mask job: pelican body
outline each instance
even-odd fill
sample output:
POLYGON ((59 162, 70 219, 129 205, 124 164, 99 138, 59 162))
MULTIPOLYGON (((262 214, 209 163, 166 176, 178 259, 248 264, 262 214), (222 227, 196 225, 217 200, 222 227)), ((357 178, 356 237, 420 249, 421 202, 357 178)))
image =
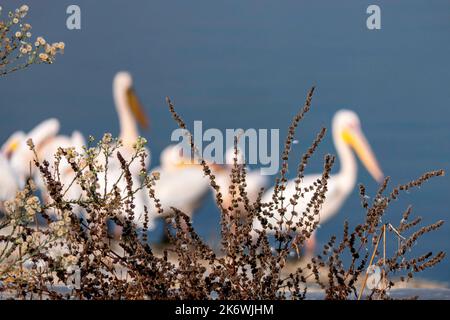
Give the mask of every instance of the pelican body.
MULTIPOLYGON (((134 147, 139 137, 139 132, 138 125, 144 128, 148 128, 148 119, 133 87, 133 80, 131 74, 122 70, 116 74, 113 80, 113 96, 116 110, 118 117, 120 129, 119 138, 122 144, 111 157, 108 161, 108 171, 107 175, 108 187, 107 193, 109 193, 114 183, 118 180, 117 186, 121 191, 124 197, 128 185, 124 176, 118 181, 122 174, 122 167, 116 155, 118 151, 128 163, 136 152, 134 147)), ((151 210, 149 206, 149 198, 147 190, 143 189, 135 193, 134 198, 134 222, 141 228, 144 222, 145 213, 144 206, 151 210)), ((130 164, 129 168, 132 176, 133 188, 137 189, 141 183, 140 173, 142 168, 140 161, 137 159, 130 164)), ((98 181, 99 185, 99 190, 103 191, 105 188, 105 178, 104 173, 100 173, 98 181)), ((145 168, 150 164, 150 151, 145 147, 146 156, 144 164, 145 168)), ((120 228, 113 227, 113 232, 116 237, 120 234, 120 228)), ((106 165, 106 160, 101 153, 100 164, 106 165)), ((151 218, 149 224, 150 229, 154 226, 151 218)))
MULTIPOLYGON (((361 129, 360 120, 355 112, 348 110, 339 110, 333 118, 332 127, 333 140, 340 163, 340 170, 337 174, 331 175, 327 183, 328 190, 325 195, 325 200, 320 209, 319 215, 315 217, 316 221, 321 224, 326 222, 338 213, 345 201, 354 189, 356 182, 358 168, 354 153, 354 151, 361 161, 372 176, 377 182, 381 182, 383 178, 383 174, 380 168, 372 150, 361 129)), ((277 211, 273 212, 273 217, 268 218, 268 222, 275 226, 280 219, 287 221, 291 219, 294 223, 299 221, 299 216, 292 217, 293 206, 289 201, 296 192, 296 186, 295 179, 287 182, 286 188, 283 194, 287 210, 285 216, 281 217, 277 211)), ((304 198, 299 198, 295 211, 300 213, 304 212, 313 195, 314 191, 306 193, 304 198)), ((321 178, 321 174, 314 174, 304 176, 300 185, 303 190, 306 187, 312 186, 314 182, 321 178)), ((262 197, 262 203, 271 203, 274 192, 274 188, 270 188, 262 197)), ((315 240, 315 231, 306 244, 309 253, 314 252, 315 240)), ((259 220, 255 219, 253 225, 253 236, 257 235, 255 230, 262 230, 262 226, 259 220)))
MULTIPOLYGON (((37 156, 40 161, 46 160, 50 163, 54 163, 54 157, 59 147, 64 148, 73 147, 79 151, 84 144, 84 140, 80 133, 76 131, 70 136, 58 135, 60 124, 57 119, 51 118, 41 122, 27 134, 23 132, 19 131, 11 135, 3 145, 1 149, 1 152, 8 163, 12 173, 16 178, 18 188, 22 188, 28 177, 32 177, 36 179, 41 190, 45 192, 43 183, 33 161, 35 156, 28 145, 26 140, 31 139, 34 145, 37 156)), ((66 169, 71 166, 64 159, 60 164, 61 177, 64 181, 65 175, 69 170, 66 169)))
POLYGON ((18 181, 6 157, 1 153, 0 154, 0 204, 5 201, 13 199, 18 188, 18 181))
MULTIPOLYGON (((232 206, 232 196, 229 191, 229 189, 232 183, 230 176, 234 165, 235 157, 238 165, 245 165, 245 159, 242 150, 238 149, 236 158, 234 147, 226 151, 225 158, 225 165, 212 165, 213 172, 216 176, 216 182, 220 189, 223 199, 223 206, 227 208, 232 206)), ((245 181, 246 185, 245 190, 248 199, 252 204, 256 201, 261 189, 266 187, 268 183, 268 176, 262 175, 259 170, 251 170, 246 167, 246 179, 245 181)), ((241 212, 245 212, 242 205, 238 208, 241 212)))
POLYGON ((160 200, 164 210, 165 216, 173 211, 171 207, 175 208, 192 217, 195 210, 200 206, 202 201, 209 190, 209 179, 204 175, 202 166, 186 158, 182 153, 181 149, 176 145, 169 145, 162 152, 160 158, 161 166, 156 168, 151 171, 159 173, 160 177, 156 184, 156 195, 160 200))

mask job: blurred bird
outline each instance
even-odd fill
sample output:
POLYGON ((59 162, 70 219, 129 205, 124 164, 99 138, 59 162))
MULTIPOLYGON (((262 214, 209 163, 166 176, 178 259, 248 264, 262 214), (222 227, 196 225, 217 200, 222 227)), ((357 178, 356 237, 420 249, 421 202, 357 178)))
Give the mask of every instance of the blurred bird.
MULTIPOLYGON (((9 179, 5 178, 1 183, 0 189, 5 192, 5 184, 10 184, 9 195, 10 198, 18 188, 23 188, 28 178, 33 178, 40 191, 44 202, 49 202, 50 200, 45 184, 39 172, 33 162, 35 156, 28 145, 26 140, 32 139, 38 159, 41 161, 45 160, 49 162, 51 166, 54 164, 54 157, 59 147, 63 148, 74 147, 79 153, 84 144, 84 140, 80 133, 76 131, 70 136, 58 135, 60 125, 57 119, 51 118, 40 123, 27 134, 21 131, 17 131, 10 136, 1 148, 2 166, 2 171, 9 171, 9 179), (10 178, 14 177, 14 183, 10 178)), ((62 159, 59 165, 60 181, 63 186, 68 186, 75 177, 75 174, 66 159, 62 159)), ((69 189, 66 195, 69 199, 77 199, 81 194, 81 188, 75 185, 69 189)), ((8 176, 5 172, 3 175, 8 176)))
MULTIPOLYGON (((220 189, 223 199, 223 206, 226 208, 231 207, 233 198, 229 191, 229 188, 231 184, 231 175, 234 164, 235 156, 238 165, 245 165, 245 158, 241 150, 238 148, 236 156, 234 147, 227 150, 225 156, 225 165, 212 165, 212 170, 216 177, 216 182, 220 189)), ((245 190, 247 197, 251 205, 256 201, 261 189, 266 187, 268 183, 268 177, 261 174, 259 170, 250 170, 247 166, 246 171, 246 177, 245 181, 246 185, 245 190)), ((238 208, 241 212, 245 212, 244 208, 238 208)))
MULTIPOLYGON (((202 166, 197 162, 190 159, 183 154, 183 149, 176 145, 168 145, 162 152, 160 158, 161 166, 152 169, 152 172, 159 174, 159 179, 156 183, 156 197, 160 200, 164 213, 162 217, 166 216, 173 212, 172 207, 176 208, 191 217, 195 211, 201 204, 209 190, 209 179, 204 175, 202 166)), ((156 218, 161 217, 156 214, 152 217, 156 218)), ((153 200, 151 201, 152 209, 154 206, 153 200)))
POLYGON ((54 118, 50 118, 41 122, 27 134, 23 134, 20 132, 14 134, 8 139, 3 148, 9 156, 10 164, 19 181, 19 187, 23 188, 27 178, 34 177, 34 175, 37 171, 33 162, 34 155, 27 144, 27 139, 32 139, 37 154, 40 160, 48 160, 51 164, 53 159, 45 159, 41 153, 42 148, 56 137, 60 128, 60 124, 58 120, 54 118))
POLYGON ((9 160, 22 142, 25 141, 26 133, 22 131, 16 131, 6 140, 0 149, 0 153, 7 159, 9 160))
POLYGON ((18 131, 13 134, 7 139, 0 149, 0 211, 1 209, 1 203, 7 200, 14 198, 16 192, 19 188, 19 180, 13 169, 10 164, 10 159, 12 155, 24 138, 25 137, 25 133, 21 131, 18 131))
MULTIPOLYGON (((355 112, 348 110, 340 110, 335 115, 332 122, 332 131, 334 144, 341 164, 340 171, 336 174, 330 176, 327 184, 328 190, 325 195, 325 200, 321 207, 320 212, 316 219, 321 224, 327 221, 337 214, 342 205, 355 187, 357 176, 357 164, 353 152, 354 150, 368 171, 377 182, 383 181, 383 174, 373 153, 370 146, 362 132, 359 118, 355 112)), ((273 217, 268 218, 268 222, 275 226, 280 219, 287 221, 292 219, 295 224, 301 217, 297 216, 291 217, 292 205, 288 202, 296 192, 295 188, 296 186, 295 179, 288 181, 283 196, 287 199, 285 206, 287 210, 285 216, 281 217, 277 211, 273 212, 273 217)), ((297 212, 304 212, 314 192, 305 193, 305 198, 300 198, 295 210, 297 212)), ((312 186, 314 182, 321 178, 321 174, 314 174, 304 176, 300 185, 303 189, 308 186, 312 186)), ((315 231, 306 243, 306 249, 308 254, 314 253, 315 243, 315 231)), ((272 198, 274 191, 273 187, 263 195, 262 203, 267 203, 272 202, 272 198)), ((263 230, 260 220, 254 219, 252 235, 256 236, 255 230, 263 230)))
MULTIPOLYGON (((27 140, 32 139, 38 159, 41 161, 45 160, 49 162, 51 166, 54 164, 55 158, 58 148, 73 148, 80 153, 85 142, 83 136, 78 131, 74 131, 71 136, 58 135, 60 124, 57 119, 51 118, 40 123, 27 134, 19 131, 13 134, 5 143, 2 147, 2 153, 7 155, 13 172, 16 176, 20 187, 22 188, 27 178, 32 177, 35 181, 42 194, 44 202, 48 202, 50 200, 48 196, 45 184, 33 162, 34 155, 27 144, 27 140)), ((62 159, 59 165, 60 177, 63 187, 68 186, 75 177, 75 174, 66 159, 62 159)), ((81 189, 75 186, 69 190, 67 194, 71 199, 75 199, 79 197, 81 193, 81 189)))
MULTIPOLYGON (((135 153, 134 145, 135 145, 139 137, 138 123, 143 129, 148 129, 148 119, 133 87, 133 81, 130 73, 123 71, 116 74, 113 81, 113 95, 117 113, 118 114, 120 129, 119 138, 122 142, 122 146, 117 151, 121 153, 125 160, 129 161, 135 153)), ((141 168, 139 161, 135 161, 130 168, 133 174, 139 174, 141 168)), ((145 150, 149 157, 146 158, 146 168, 149 164, 150 160, 150 151, 147 149, 145 150)), ((117 161, 116 165, 120 165, 117 161)))
MULTIPOLYGON (((83 137, 77 130, 69 137, 58 134, 61 125, 57 119, 52 118, 42 122, 27 134, 19 131, 10 137, 1 148, 3 156, 7 162, 3 161, 1 170, 13 174, 17 177, 18 187, 23 187, 27 178, 31 176, 35 177, 38 185, 43 192, 44 199, 47 197, 43 183, 33 163, 34 155, 27 144, 27 139, 32 139, 39 161, 46 160, 53 164, 55 154, 59 147, 64 148, 74 147, 78 153, 86 142, 83 137)), ((139 136, 136 120, 144 128, 148 128, 148 121, 141 105, 132 87, 132 76, 126 72, 118 72, 115 77, 113 83, 113 94, 120 125, 120 131, 119 138, 123 145, 117 150, 127 162, 136 153, 134 148, 139 136)), ((69 186, 75 176, 69 163, 63 160, 60 164, 61 183, 65 186, 69 186)), ((108 181, 116 181, 122 173, 119 160, 114 156, 108 163, 108 181)), ((136 194, 135 202, 136 210, 141 215, 136 215, 136 219, 140 219, 144 210, 143 206, 149 201, 144 199, 147 191, 143 190, 136 194)), ((140 181, 139 175, 142 169, 139 158, 129 166, 136 186, 140 181)), ((66 194, 68 199, 77 199, 81 194, 81 188, 74 183, 66 194)), ((126 182, 122 179, 118 186, 122 190, 126 190, 126 182)), ((102 191, 105 179, 100 178, 99 183, 102 191)), ((145 160, 146 168, 150 161, 149 156, 145 160)), ((12 180, 8 178, 8 183, 12 185, 12 180)), ((106 163, 106 158, 99 161, 106 163)), ((149 155, 148 148, 145 152, 149 155)))
POLYGON ((1 152, 0 155, 0 210, 2 210, 1 204, 5 201, 10 200, 14 198, 15 194, 18 189, 18 182, 16 177, 6 157, 1 152))
MULTIPOLYGON (((58 135, 49 140, 41 146, 40 145, 38 156, 41 161, 46 159, 50 164, 54 163, 56 154, 59 148, 65 149, 69 148, 73 148, 77 153, 81 154, 86 143, 82 134, 78 131, 74 131, 71 136, 62 135, 58 135)), ((63 187, 63 191, 65 194, 65 198, 69 200, 78 200, 82 195, 82 189, 77 183, 72 183, 76 177, 76 173, 74 172, 70 163, 64 158, 62 158, 59 164, 60 181, 63 187)), ((44 182, 39 174, 35 174, 36 184, 41 191, 44 202, 48 202, 50 199, 45 186, 44 182)))
MULTIPOLYGON (((110 189, 115 182, 121 177, 122 171, 121 164, 117 157, 118 151, 128 163, 137 152, 134 147, 138 140, 139 136, 138 124, 144 129, 148 128, 148 119, 140 102, 133 88, 133 83, 132 76, 127 72, 123 71, 116 74, 113 81, 113 94, 115 105, 119 120, 120 129, 119 138, 122 144, 108 161, 108 166, 107 181, 109 181, 107 193, 111 191, 110 189)), ((144 189, 136 192, 134 201, 135 209, 134 221, 141 227, 144 221, 144 206, 148 204, 149 198, 147 190, 144 189)), ((140 173, 143 168, 138 158, 134 160, 129 167, 135 190, 140 184, 141 180, 140 173)), ((123 176, 117 185, 122 192, 126 192, 126 181, 123 176)), ((104 190, 106 181, 104 174, 99 174, 99 180, 100 190, 104 190)), ((150 162, 150 151, 145 147, 145 151, 147 155, 144 166, 147 168, 150 162)), ((120 232, 120 228, 113 227, 113 232, 117 237, 120 232)), ((106 159, 102 158, 100 162, 106 165, 106 159)))

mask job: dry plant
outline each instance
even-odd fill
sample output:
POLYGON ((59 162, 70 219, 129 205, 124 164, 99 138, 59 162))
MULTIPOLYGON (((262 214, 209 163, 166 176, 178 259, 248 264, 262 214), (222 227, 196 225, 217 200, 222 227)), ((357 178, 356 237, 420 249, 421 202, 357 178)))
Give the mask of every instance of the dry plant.
POLYGON ((314 258, 308 268, 313 271, 316 282, 325 290, 327 299, 346 299, 352 296, 358 300, 362 298, 368 279, 372 277, 372 282, 369 287, 368 298, 373 299, 384 299, 389 298, 388 291, 396 284, 391 280, 393 275, 400 275, 400 282, 412 278, 414 274, 431 267, 442 261, 446 254, 441 251, 434 255, 431 251, 418 257, 412 255, 412 250, 421 236, 437 229, 443 225, 444 221, 439 221, 430 225, 422 227, 408 236, 407 231, 421 223, 421 217, 408 221, 413 207, 408 207, 403 214, 401 220, 395 228, 391 223, 383 222, 384 216, 389 204, 398 197, 401 192, 406 192, 414 187, 418 187, 431 178, 444 175, 443 169, 426 173, 417 179, 394 188, 385 196, 385 191, 388 185, 389 178, 384 179, 371 205, 367 201, 368 197, 365 192, 364 186, 360 184, 360 193, 363 207, 366 211, 366 220, 350 231, 348 223, 345 223, 343 235, 341 241, 337 243, 337 239, 334 235, 324 247, 322 254, 314 258), (386 248, 386 238, 390 234, 398 243, 397 249, 389 255, 386 248), (325 268, 328 272, 328 282, 321 281, 317 272, 320 268, 325 268), (345 265, 342 258, 347 253, 351 257, 349 265, 345 265), (362 284, 358 288, 358 279, 363 276, 362 284))
MULTIPOLYGON (((150 219, 163 214, 163 207, 158 199, 158 173, 147 173, 145 165, 145 142, 142 138, 136 143, 134 156, 125 160, 120 152, 121 142, 107 134, 96 145, 92 137, 80 155, 72 149, 59 149, 53 164, 35 158, 35 166, 39 169, 50 198, 47 203, 41 205, 32 180, 13 200, 6 203, 6 219, 0 226, 4 235, 0 237, 0 291, 6 297, 29 299, 304 299, 312 279, 325 291, 327 299, 374 298, 387 299, 394 275, 409 277, 440 262, 445 257, 443 252, 415 257, 409 251, 421 236, 440 227, 443 221, 419 229, 408 236, 407 232, 419 224, 420 219, 409 220, 411 209, 406 210, 398 226, 382 221, 387 207, 401 192, 419 186, 430 178, 442 175, 443 171, 430 172, 406 185, 400 185, 384 196, 388 179, 380 188, 372 204, 367 203, 364 186, 360 186, 363 208, 366 212, 365 221, 352 230, 346 222, 341 241, 333 235, 321 254, 293 272, 286 272, 288 260, 299 254, 305 242, 318 226, 317 218, 326 195, 328 178, 334 162, 334 156, 327 155, 324 160, 321 178, 311 187, 302 187, 302 179, 309 160, 326 133, 321 129, 297 167, 297 194, 287 200, 283 194, 287 183, 288 161, 296 129, 310 108, 314 89, 310 89, 304 104, 295 116, 289 128, 282 156, 282 167, 275 183, 275 191, 271 203, 261 203, 262 189, 257 200, 251 203, 246 192, 246 166, 237 163, 237 143, 229 190, 221 190, 215 181, 214 172, 204 159, 199 162, 216 193, 216 202, 221 214, 221 251, 215 251, 196 233, 188 216, 176 208, 165 220, 174 228, 169 234, 170 246, 157 255, 147 241, 147 229, 150 219), (63 158, 70 164, 75 177, 69 185, 63 185, 60 179, 59 164, 63 158), (296 222, 286 219, 274 225, 267 222, 274 212, 288 216, 286 203, 292 204, 291 216, 303 217, 296 222), (134 203, 138 192, 145 192, 154 205, 139 212, 134 203), (122 235, 115 245, 108 231, 106 222, 110 219, 122 228, 122 235), (385 244, 388 236, 398 240, 399 248, 389 255, 379 244, 385 244), (120 174, 116 180, 108 182, 108 166, 120 162, 120 174), (313 194, 305 211, 295 212, 296 205, 308 192, 313 194), (68 199, 68 190, 75 187, 82 189, 79 198, 68 199), (222 199, 226 191, 234 198, 230 207, 224 207, 222 199), (252 232, 253 219, 260 219, 263 231, 252 232), (135 168, 136 163, 140 165, 140 180, 133 179, 131 167, 135 168), (139 215, 143 222, 139 228, 134 222, 139 215), (274 235, 274 240, 268 236, 270 230, 274 235), (324 273, 329 275, 325 280, 320 275, 324 273)), ((180 128, 187 129, 186 124, 177 113, 173 103, 167 98, 169 109, 180 128)), ((196 149, 191 135, 191 149, 196 149)), ((35 150, 31 140, 30 149, 35 150)))
POLYGON ((54 61, 57 53, 63 53, 65 45, 63 42, 59 42, 51 44, 47 42, 44 38, 39 36, 33 42, 31 31, 32 27, 29 23, 25 23, 24 19, 28 13, 29 7, 24 5, 13 11, 8 12, 6 20, 2 19, 3 11, 0 5, 0 76, 4 76, 8 74, 28 67, 34 64, 39 64, 43 63, 50 64, 54 61))

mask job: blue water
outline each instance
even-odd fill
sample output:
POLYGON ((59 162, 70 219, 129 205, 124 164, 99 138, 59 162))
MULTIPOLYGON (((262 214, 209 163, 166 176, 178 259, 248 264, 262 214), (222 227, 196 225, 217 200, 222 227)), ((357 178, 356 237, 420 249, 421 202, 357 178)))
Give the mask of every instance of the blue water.
MULTIPOLYGON (((29 20, 33 26, 34 35, 45 35, 48 40, 66 42, 66 53, 51 66, 38 66, 0 79, 0 141, 4 140, 12 132, 18 129, 28 130, 40 121, 51 116, 61 119, 64 134, 76 129, 98 137, 105 131, 118 133, 118 125, 111 94, 111 79, 118 70, 129 70, 134 76, 136 89, 151 118, 151 130, 142 133, 149 141, 153 156, 152 165, 157 165, 160 151, 170 142, 170 134, 176 126, 166 108, 163 97, 170 95, 188 124, 202 119, 204 128, 280 128, 282 136, 311 84, 317 86, 313 109, 299 129, 300 144, 295 146, 290 165, 294 167, 303 151, 321 126, 329 126, 333 113, 340 108, 351 108, 359 114, 363 128, 385 173, 392 176, 393 184, 405 182, 427 170, 440 168, 449 169, 450 151, 450 63, 450 1, 288 1, 278 2, 265 0, 199 1, 102 1, 42 0, 28 2, 31 9, 29 20), (67 6, 75 2, 80 5, 82 12, 82 30, 69 31, 65 26, 67 6), (382 8, 382 30, 370 31, 365 26, 367 6, 375 2, 382 8)), ((414 212, 424 218, 425 223, 448 218, 449 175, 432 181, 422 188, 404 196, 391 207, 388 217, 397 223, 401 211, 409 204, 414 205, 414 212)), ((363 217, 356 189, 338 216, 319 229, 319 241, 323 243, 334 233, 340 233, 345 219, 355 226, 363 217)), ((218 217, 211 196, 195 218, 195 224, 207 241, 216 241, 218 217)), ((423 238, 417 252, 445 250, 450 253, 450 226, 448 222, 441 230, 423 238)), ((421 275, 427 278, 450 282, 449 264, 447 260, 421 275)), ((320 172, 323 154, 335 151, 328 135, 309 167, 310 172, 320 172)), ((358 178, 372 194, 377 186, 361 166, 358 178)), ((24 2, 16 0, 1 4, 5 11, 24 2)))

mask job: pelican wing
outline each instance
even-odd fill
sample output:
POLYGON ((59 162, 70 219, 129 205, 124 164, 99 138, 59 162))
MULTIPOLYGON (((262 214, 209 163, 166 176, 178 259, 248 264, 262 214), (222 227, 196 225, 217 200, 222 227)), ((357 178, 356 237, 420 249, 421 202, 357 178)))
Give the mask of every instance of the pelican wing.
POLYGON ((10 200, 15 197, 15 193, 18 189, 18 183, 13 171, 8 162, 0 152, 0 178, 1 176, 0 183, 0 201, 10 200))
POLYGON ((60 128, 60 124, 58 120, 54 118, 50 118, 50 119, 44 121, 39 124, 29 132, 28 137, 32 139, 35 146, 39 147, 49 139, 54 137, 58 133, 60 128))
POLYGON ((173 171, 165 170, 160 167, 152 171, 160 173, 160 178, 156 183, 156 197, 160 200, 166 214, 171 212, 171 207, 174 207, 189 215, 199 206, 203 198, 208 191, 209 182, 207 178, 203 176, 203 173, 201 169, 196 167, 180 169, 181 170, 173 171))
MULTIPOLYGON (((295 195, 296 191, 295 189, 296 185, 294 179, 287 182, 286 190, 282 193, 285 199, 283 205, 287 210, 287 211, 283 218, 285 222, 291 219, 295 223, 302 219, 303 215, 305 214, 308 203, 310 203, 316 189, 313 185, 317 180, 321 178, 321 175, 306 175, 300 185, 303 191, 306 187, 313 186, 314 190, 304 193, 304 197, 300 197, 295 207, 290 203, 290 199, 295 195), (299 214, 296 216, 291 215, 293 210, 299 214)), ((339 209, 345 199, 345 194, 340 192, 339 183, 339 178, 336 176, 331 176, 327 186, 328 190, 325 196, 325 200, 320 209, 319 217, 316 217, 316 222, 323 223, 332 217, 339 209)), ((274 188, 272 187, 263 195, 262 202, 267 203, 273 202, 272 197, 274 193, 274 188)), ((282 218, 275 208, 274 216, 267 220, 274 226, 282 218)), ((254 226, 255 229, 261 230, 262 228, 259 220, 255 219, 254 226)))
POLYGON ((268 184, 269 180, 267 175, 261 175, 259 170, 252 170, 247 173, 246 180, 247 188, 246 186, 246 191, 248 195, 250 201, 254 202, 255 200, 256 202, 257 197, 260 192, 261 188, 265 188, 268 184))

